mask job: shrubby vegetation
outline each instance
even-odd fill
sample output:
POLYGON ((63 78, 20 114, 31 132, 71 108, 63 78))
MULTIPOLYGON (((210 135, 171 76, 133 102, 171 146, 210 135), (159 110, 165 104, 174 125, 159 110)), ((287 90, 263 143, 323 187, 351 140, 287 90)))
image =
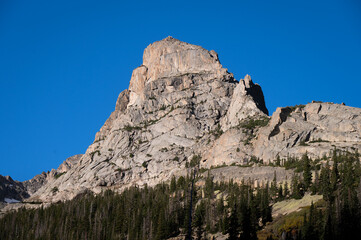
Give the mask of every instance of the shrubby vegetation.
POLYGON ((239 123, 237 127, 240 128, 251 130, 253 130, 258 127, 263 127, 267 125, 269 123, 270 119, 271 118, 265 117, 261 117, 263 118, 256 119, 250 118, 246 119, 239 123))

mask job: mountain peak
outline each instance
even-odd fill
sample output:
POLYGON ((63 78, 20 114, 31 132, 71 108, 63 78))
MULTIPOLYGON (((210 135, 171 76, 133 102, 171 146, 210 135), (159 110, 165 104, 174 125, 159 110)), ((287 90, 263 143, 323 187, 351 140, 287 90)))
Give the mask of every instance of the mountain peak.
POLYGON ((216 78, 222 79, 225 75, 232 76, 227 71, 220 63, 217 53, 213 50, 209 51, 199 46, 183 42, 170 36, 169 37, 151 44, 144 50, 143 59, 143 64, 133 71, 129 86, 130 104, 131 105, 138 103, 143 100, 145 86, 149 83, 159 79, 170 78, 190 74, 202 74, 206 73, 209 77, 209 79, 216 78))
POLYGON ((150 81, 161 78, 174 76, 189 73, 212 72, 217 72, 223 68, 219 61, 217 53, 214 51, 209 51, 199 46, 190 44, 179 40, 170 36, 162 40, 152 43, 145 50, 143 56, 143 64, 147 69, 147 80, 150 81))

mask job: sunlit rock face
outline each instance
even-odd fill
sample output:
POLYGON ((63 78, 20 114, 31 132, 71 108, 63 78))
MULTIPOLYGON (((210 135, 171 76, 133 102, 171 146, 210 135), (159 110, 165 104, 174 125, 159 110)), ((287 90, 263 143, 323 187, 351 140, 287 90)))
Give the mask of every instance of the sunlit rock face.
MULTIPOLYGON (((279 108, 270 119, 261 87, 253 82, 249 75, 238 81, 221 65, 217 53, 169 37, 149 45, 144 51, 143 64, 134 70, 131 77, 129 88, 120 93, 114 111, 96 135, 94 141, 83 155, 68 169, 59 176, 51 178, 35 193, 31 196, 31 200, 38 200, 48 202, 69 199, 84 191, 89 190, 98 193, 106 189, 121 191, 127 187, 135 185, 142 186, 146 184, 151 186, 163 181, 168 181, 172 175, 187 175, 189 163, 194 159, 200 159, 200 167, 207 168, 218 165, 245 164, 253 157, 258 157, 266 161, 273 161, 278 156, 300 156, 306 151, 313 156, 318 156, 331 150, 334 146, 360 148, 360 109, 333 104, 309 104, 301 108, 279 108), (319 138, 325 140, 316 144, 300 145, 301 141, 309 141, 319 138)), ((270 176, 274 173, 264 168, 260 176, 270 176)))

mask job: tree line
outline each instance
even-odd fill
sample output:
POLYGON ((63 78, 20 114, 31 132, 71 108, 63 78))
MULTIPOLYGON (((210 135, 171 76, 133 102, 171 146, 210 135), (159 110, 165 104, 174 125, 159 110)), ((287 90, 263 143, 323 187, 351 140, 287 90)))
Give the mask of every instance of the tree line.
MULTIPOLYGON (((190 203, 191 185, 191 176, 172 178, 169 184, 163 183, 159 184, 154 187, 131 187, 119 194, 109 190, 97 195, 90 192, 86 192, 69 201, 55 203, 46 208, 28 209, 22 208, 14 212, 10 212, 0 219, 0 239, 135 239, 164 239, 181 235, 186 236, 189 224, 191 220, 191 235, 193 239, 207 239, 210 233, 222 232, 231 236, 240 235, 241 239, 256 239, 256 232, 267 222, 272 220, 269 191, 268 187, 255 189, 250 184, 230 182, 214 182, 212 177, 209 175, 203 179, 203 186, 194 185, 193 194, 193 201, 190 203), (189 209, 193 209, 191 218, 189 209)), ((196 182, 201 176, 197 176, 196 182)))
POLYGON ((161 183, 153 187, 131 187, 119 193, 108 190, 95 196, 92 192, 84 192, 71 200, 53 204, 46 208, 28 209, 22 208, 14 212, 9 212, 0 219, 0 239, 124 239, 128 240, 147 239, 166 239, 177 236, 189 237, 188 230, 192 239, 210 239, 211 234, 220 233, 226 234, 228 239, 232 240, 245 239, 257 239, 257 233, 272 221, 272 205, 276 202, 291 198, 300 199, 306 192, 323 195, 323 204, 314 204, 306 211, 301 224, 287 230, 283 230, 269 235, 267 239, 351 239, 361 226, 360 198, 361 186, 360 182, 361 170, 358 153, 343 152, 335 150, 330 161, 326 161, 317 168, 314 161, 305 154, 296 164, 302 171, 294 175, 290 182, 279 183, 275 173, 273 181, 261 187, 254 187, 254 182, 245 182, 237 183, 232 180, 228 181, 215 182, 209 171, 207 176, 195 175, 172 177, 170 183, 161 183), (191 188, 193 179, 197 184, 191 188))

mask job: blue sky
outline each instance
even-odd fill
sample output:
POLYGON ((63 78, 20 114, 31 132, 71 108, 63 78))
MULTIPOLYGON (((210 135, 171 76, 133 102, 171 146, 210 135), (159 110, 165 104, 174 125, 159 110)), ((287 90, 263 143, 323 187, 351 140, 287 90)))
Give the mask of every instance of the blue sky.
POLYGON ((94 139, 95 135, 113 110, 118 94, 128 87, 132 70, 142 64, 142 52, 147 45, 170 35, 176 38, 217 52, 223 65, 239 79, 248 73, 263 89, 267 106, 271 114, 278 107, 305 103, 316 100, 344 103, 350 106, 361 107, 361 4, 359 0, 327 1, 152 1, 69 1, 65 0, 39 1, 0 0, 0 124, 1 128, 0 147, 0 175, 11 175, 16 180, 27 180, 40 173, 55 168, 69 156, 84 152, 94 139))

